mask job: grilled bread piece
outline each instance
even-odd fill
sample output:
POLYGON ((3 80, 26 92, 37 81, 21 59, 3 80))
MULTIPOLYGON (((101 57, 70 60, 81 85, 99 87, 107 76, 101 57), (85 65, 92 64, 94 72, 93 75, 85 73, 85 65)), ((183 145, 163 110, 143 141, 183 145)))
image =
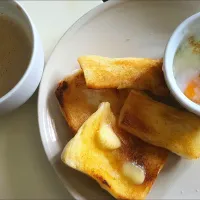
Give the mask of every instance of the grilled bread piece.
POLYGON ((111 107, 115 115, 119 115, 121 107, 122 107, 125 100, 128 95, 128 90, 107 89, 97 90, 87 88, 82 70, 81 70, 76 73, 68 77, 64 80, 60 82, 55 92, 62 112, 66 119, 66 120, 73 131, 77 132, 81 125, 87 120, 90 115, 96 111, 100 103, 105 101, 111 103, 111 107))
POLYGON ((69 166, 88 175, 96 180, 100 185, 100 186, 106 190, 117 199, 144 199, 148 193, 159 172, 162 168, 166 160, 168 152, 165 150, 145 143, 139 139, 124 131, 123 131, 117 127, 117 120, 111 111, 109 103, 102 103, 97 111, 88 118, 71 141, 67 144, 61 156, 62 161, 69 166))
POLYGON ((120 114, 119 123, 120 127, 138 137, 144 141, 157 146, 165 148, 179 155, 189 159, 195 159, 200 157, 200 118, 193 114, 189 112, 178 109, 156 101, 155 101, 146 95, 135 91, 131 91, 122 109, 120 114))
POLYGON ((158 95, 164 96, 169 95, 169 91, 166 85, 164 80, 164 76, 162 70, 162 63, 163 63, 161 59, 135 58, 111 58, 96 56, 82 56, 78 58, 78 61, 82 69, 83 69, 86 82, 88 88, 98 89, 107 88, 115 88, 119 89, 126 88, 131 88, 139 90, 146 90, 158 95))

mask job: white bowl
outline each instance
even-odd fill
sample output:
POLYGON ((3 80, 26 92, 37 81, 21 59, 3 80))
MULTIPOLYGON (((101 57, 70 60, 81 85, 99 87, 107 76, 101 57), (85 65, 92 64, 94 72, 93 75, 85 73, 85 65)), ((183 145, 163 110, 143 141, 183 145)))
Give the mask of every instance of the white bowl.
POLYGON ((198 115, 200 115, 200 105, 197 104, 193 102, 185 96, 177 84, 174 74, 173 67, 174 60, 177 50, 183 41, 190 36, 200 36, 200 13, 196 13, 198 14, 193 15, 185 20, 176 28, 168 42, 165 52, 163 65, 163 69, 165 77, 166 82, 172 94, 181 105, 190 111, 198 115))
MULTIPOLYGON (((34 25, 29 16, 22 6, 18 3, 14 1, 0 1, 0 12, 12 18, 17 22, 21 24, 31 41, 32 43, 32 53, 30 61, 25 72, 18 83, 6 94, 0 98, 0 115, 13 110, 18 107, 27 101, 35 91, 38 86, 41 79, 44 66, 44 55, 41 41, 38 33, 34 25)), ((17 70, 17 66, 13 66, 13 74, 17 70)))

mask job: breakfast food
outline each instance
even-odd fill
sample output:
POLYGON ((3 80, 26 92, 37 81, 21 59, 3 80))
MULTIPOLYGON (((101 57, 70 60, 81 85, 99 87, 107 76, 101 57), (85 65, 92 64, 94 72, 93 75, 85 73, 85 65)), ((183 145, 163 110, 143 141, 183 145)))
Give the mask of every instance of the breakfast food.
POLYGON ((200 104, 200 77, 198 73, 198 76, 192 78, 189 82, 185 89, 184 93, 189 99, 198 104, 200 104))
POLYGON ((200 45, 199 38, 197 37, 191 36, 189 37, 184 39, 178 49, 175 55, 173 63, 173 69, 175 77, 176 82, 180 89, 187 98, 194 102, 198 104, 200 104, 200 74, 199 61, 200 45))
POLYGON ((62 161, 69 166, 86 174, 95 179, 100 185, 117 199, 144 199, 149 191, 159 172, 162 168, 166 160, 168 152, 161 148, 150 145, 131 135, 120 129, 117 125, 117 120, 111 111, 109 102, 107 102, 101 104, 98 110, 86 120, 78 131, 78 132, 65 147, 61 156, 62 161))
POLYGON ((92 114, 96 111, 98 107, 101 102, 110 102, 112 110, 113 110, 114 114, 119 115, 121 107, 122 107, 125 100, 128 95, 128 90, 107 89, 97 90, 89 89, 87 88, 82 70, 79 71, 60 82, 56 90, 56 96, 58 100, 61 110, 69 125, 73 132, 77 132, 80 127, 88 118, 92 114))
POLYGON ((150 91, 155 94, 165 96, 169 94, 169 92, 165 83, 164 78, 162 71, 162 59, 134 58, 111 58, 96 56, 82 56, 78 58, 79 64, 83 70, 86 81, 87 87, 95 89, 110 88, 115 88, 119 89, 126 88, 131 88, 139 90, 146 90, 150 91))
POLYGON ((189 159, 196 159, 200 157, 200 118, 191 113, 181 110, 175 108, 155 101, 146 95, 141 93, 142 92, 131 91, 120 113, 119 123, 120 127, 138 137, 144 141, 156 146, 159 146, 167 149, 179 155, 189 159))
MULTIPOLYGON (((182 109, 171 101, 170 95, 164 80, 162 70, 162 60, 139 58, 116 58, 112 59, 98 56, 81 56, 78 60, 82 69, 60 82, 55 92, 62 112, 71 129, 74 133, 74 137, 70 140, 64 149, 61 156, 62 161, 68 166, 86 174, 94 179, 115 198, 131 200, 136 199, 144 199, 150 190, 159 173, 166 161, 168 150, 188 159, 196 159, 200 157, 200 119, 195 115, 182 109)), ((188 95, 195 97, 197 91, 195 83, 199 82, 195 80, 186 89, 188 95)))

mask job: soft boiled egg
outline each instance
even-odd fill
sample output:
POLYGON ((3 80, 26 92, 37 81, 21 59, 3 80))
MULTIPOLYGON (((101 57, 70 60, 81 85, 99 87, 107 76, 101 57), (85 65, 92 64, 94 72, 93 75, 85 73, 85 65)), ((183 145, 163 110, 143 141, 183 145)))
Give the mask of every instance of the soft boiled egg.
POLYGON ((200 104, 200 42, 199 38, 191 36, 186 39, 183 42, 178 49, 175 56, 173 65, 174 67, 174 73, 177 84, 181 90, 185 95, 188 98, 194 102, 198 104, 200 104))
POLYGON ((200 104, 200 75, 197 75, 199 76, 193 78, 187 85, 185 91, 184 89, 184 94, 191 100, 196 103, 200 104))

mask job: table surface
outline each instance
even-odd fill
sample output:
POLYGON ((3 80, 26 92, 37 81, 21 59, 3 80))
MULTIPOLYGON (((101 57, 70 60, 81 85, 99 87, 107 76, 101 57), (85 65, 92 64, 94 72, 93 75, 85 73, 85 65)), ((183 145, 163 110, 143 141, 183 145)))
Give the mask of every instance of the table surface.
MULTIPOLYGON (((48 161, 44 152, 40 137, 37 119, 37 91, 24 105, 12 113, 0 118, 0 160, 0 199, 72 199, 64 187, 56 175, 48 161)), ((36 26, 42 39, 45 56, 45 62, 47 61, 53 49, 60 38, 71 25, 79 18, 89 10, 102 3, 102 0, 84 1, 20 1, 20 4, 26 9, 36 26)))

